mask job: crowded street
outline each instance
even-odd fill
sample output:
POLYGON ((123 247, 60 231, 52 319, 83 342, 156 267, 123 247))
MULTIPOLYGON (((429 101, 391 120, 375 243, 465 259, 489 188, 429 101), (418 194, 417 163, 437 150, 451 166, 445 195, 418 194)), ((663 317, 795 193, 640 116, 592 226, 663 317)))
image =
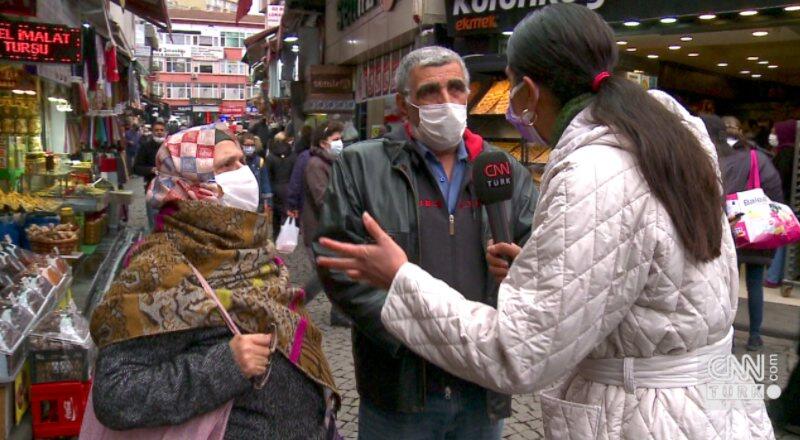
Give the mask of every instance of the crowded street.
POLYGON ((648 0, 0 0, 0 440, 76 439, 81 440, 527 440, 800 440, 800 3, 796 0, 648 0))

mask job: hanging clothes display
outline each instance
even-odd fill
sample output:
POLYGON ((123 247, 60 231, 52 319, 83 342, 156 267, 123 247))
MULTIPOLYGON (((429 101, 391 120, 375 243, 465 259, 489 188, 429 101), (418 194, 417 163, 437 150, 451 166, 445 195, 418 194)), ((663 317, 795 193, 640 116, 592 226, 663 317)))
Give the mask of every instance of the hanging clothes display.
POLYGON ((99 77, 99 66, 97 62, 97 52, 95 44, 95 31, 91 28, 84 27, 82 31, 83 37, 82 39, 84 43, 82 49, 85 70, 84 75, 89 85, 89 90, 93 91, 96 90, 97 84, 99 77))
POLYGON ((117 53, 116 46, 110 41, 106 43, 104 54, 104 58, 106 70, 106 81, 109 83, 116 83, 120 81, 120 75, 118 70, 117 57, 117 53))

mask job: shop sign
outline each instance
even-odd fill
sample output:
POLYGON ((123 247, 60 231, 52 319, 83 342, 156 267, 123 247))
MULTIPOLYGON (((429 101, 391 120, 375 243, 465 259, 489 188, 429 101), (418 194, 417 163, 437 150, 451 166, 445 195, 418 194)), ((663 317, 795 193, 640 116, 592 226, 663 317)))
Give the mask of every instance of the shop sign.
POLYGON ((280 26, 283 14, 284 14, 284 4, 278 4, 276 5, 269 5, 267 8, 267 29, 271 29, 280 26))
POLYGON ((197 59, 218 60, 224 58, 223 50, 219 49, 214 49, 202 47, 191 47, 191 54, 192 58, 197 59))
POLYGON ((304 103, 303 110, 306 113, 340 113, 355 112, 355 101, 350 97, 346 97, 324 96, 319 95, 315 96, 309 96, 304 103))
POLYGON ((218 106, 222 103, 222 99, 218 98, 190 98, 190 103, 193 105, 211 105, 218 106))
POLYGON ((193 106, 192 107, 192 111, 195 112, 219 112, 219 106, 211 105, 195 105, 193 106))
POLYGON ((0 0, 0 13, 36 17, 36 6, 37 0, 0 0))
POLYGON ((382 10, 388 12, 394 7, 395 0, 337 0, 337 26, 339 30, 343 30, 353 24, 361 17, 373 9, 377 6, 381 6, 382 10))
POLYGON ((244 105, 234 104, 223 104, 220 106, 219 113, 229 115, 235 117, 244 115, 245 111, 244 105))
POLYGON ((173 113, 178 112, 191 112, 193 107, 189 106, 170 106, 171 110, 173 113))
POLYGON ((345 66, 331 65, 312 65, 310 68, 310 84, 309 93, 314 94, 345 94, 353 92, 353 73, 351 68, 345 66))
POLYGON ((598 9, 604 5, 605 0, 446 0, 446 9, 448 28, 451 35, 461 35, 473 33, 498 33, 510 30, 528 14, 533 10, 554 3, 574 3, 583 4, 592 9, 598 9))
POLYGON ((81 29, 58 25, 31 23, 0 21, 0 59, 19 61, 63 63, 81 63, 81 29))

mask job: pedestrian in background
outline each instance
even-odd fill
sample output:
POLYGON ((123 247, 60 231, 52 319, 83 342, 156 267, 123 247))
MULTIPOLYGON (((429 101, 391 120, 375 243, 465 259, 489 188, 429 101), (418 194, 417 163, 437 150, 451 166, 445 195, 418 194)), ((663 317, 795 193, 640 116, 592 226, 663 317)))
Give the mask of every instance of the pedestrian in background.
POLYGON ((266 166, 270 179, 273 196, 273 216, 272 220, 273 230, 273 238, 276 239, 280 231, 281 226, 287 217, 286 210, 289 184, 296 157, 292 151, 292 146, 288 141, 288 135, 284 132, 280 132, 275 135, 271 143, 268 154, 266 158, 266 166))
MULTIPOLYGON (((134 173, 144 178, 145 194, 151 182, 156 177, 156 154, 166 138, 166 125, 162 120, 158 120, 152 124, 152 136, 142 143, 136 156, 134 164, 134 173)), ((154 226, 155 214, 155 210, 148 204, 146 204, 146 209, 148 221, 149 229, 152 230, 154 226)))
POLYGON ((272 212, 272 200, 273 196, 268 168, 266 165, 266 161, 261 155, 262 146, 258 137, 248 132, 239 135, 239 141, 246 158, 246 162, 251 171, 256 178, 259 188, 259 212, 264 213, 268 213, 272 212))
MULTIPOLYGON (((769 142, 775 153, 773 161, 781 179, 783 196, 786 203, 791 203, 793 176, 795 172, 794 160, 796 152, 797 120, 787 120, 775 124, 769 138, 769 142)), ((765 287, 776 288, 781 287, 783 281, 787 247, 777 249, 771 265, 768 270, 764 283, 765 287)), ((781 290, 782 295, 789 296, 791 289, 781 290)))
POLYGON ((310 148, 312 140, 313 130, 312 126, 306 124, 301 128, 299 138, 298 136, 294 145, 294 154, 299 155, 310 148))
POLYGON ((132 173, 133 171, 135 159, 140 145, 141 135, 142 137, 138 124, 133 123, 127 128, 124 135, 126 144, 125 147, 127 166, 128 171, 132 173))
MULTIPOLYGON (((753 148, 749 142, 741 141, 731 146, 727 139, 728 135, 725 124, 719 117, 712 115, 705 115, 701 117, 716 148, 723 182, 723 194, 728 195, 747 190, 751 164, 750 152, 753 148)), ((765 266, 770 266, 775 250, 736 249, 737 263, 745 267, 745 280, 748 296, 749 336, 746 348, 751 352, 762 348, 761 328, 763 320, 764 298, 764 282, 765 266)), ((783 203, 784 198, 779 174, 775 168, 770 157, 759 149, 755 149, 758 160, 758 167, 761 181, 760 185, 767 197, 776 202, 783 203)))
MULTIPOLYGON (((309 259, 310 259, 313 267, 317 267, 311 247, 316 235, 325 194, 329 184, 332 165, 335 159, 341 154, 343 147, 342 135, 344 128, 341 123, 334 121, 317 128, 309 151, 310 155, 304 172, 303 185, 304 190, 302 211, 300 215, 301 230, 309 259)), ((330 316, 331 326, 349 326, 351 321, 336 307, 332 304, 330 316)), ((306 301, 310 302, 322 289, 321 283, 315 274, 305 287, 307 295, 306 301)))

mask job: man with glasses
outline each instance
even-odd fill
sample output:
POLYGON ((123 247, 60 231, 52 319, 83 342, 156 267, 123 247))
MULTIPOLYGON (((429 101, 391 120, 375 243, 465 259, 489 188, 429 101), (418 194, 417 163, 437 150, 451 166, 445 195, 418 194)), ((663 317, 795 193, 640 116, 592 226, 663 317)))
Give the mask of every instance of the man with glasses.
MULTIPOLYGON (((469 77, 464 62, 456 53, 442 47, 426 47, 412 52, 401 61, 396 77, 398 109, 408 122, 395 138, 370 140, 347 147, 333 166, 331 181, 323 206, 318 235, 354 243, 364 243, 370 239, 361 220, 363 211, 368 211, 406 252, 414 262, 465 294, 469 299, 495 305, 497 286, 488 271, 485 250, 489 237, 487 217, 476 198, 471 179, 473 161, 483 151, 497 149, 466 128, 469 77)), ((343 273, 320 270, 327 294, 354 321, 353 344, 357 386, 360 396, 359 439, 407 439, 430 438, 499 439, 502 431, 502 419, 510 415, 510 399, 458 378, 419 358, 388 333, 381 324, 380 314, 387 292, 354 282, 343 273)), ((515 241, 522 246, 530 234, 533 209, 537 197, 529 172, 509 155, 515 177, 510 228, 515 241)), ((315 253, 325 254, 322 247, 314 243, 315 253)))

